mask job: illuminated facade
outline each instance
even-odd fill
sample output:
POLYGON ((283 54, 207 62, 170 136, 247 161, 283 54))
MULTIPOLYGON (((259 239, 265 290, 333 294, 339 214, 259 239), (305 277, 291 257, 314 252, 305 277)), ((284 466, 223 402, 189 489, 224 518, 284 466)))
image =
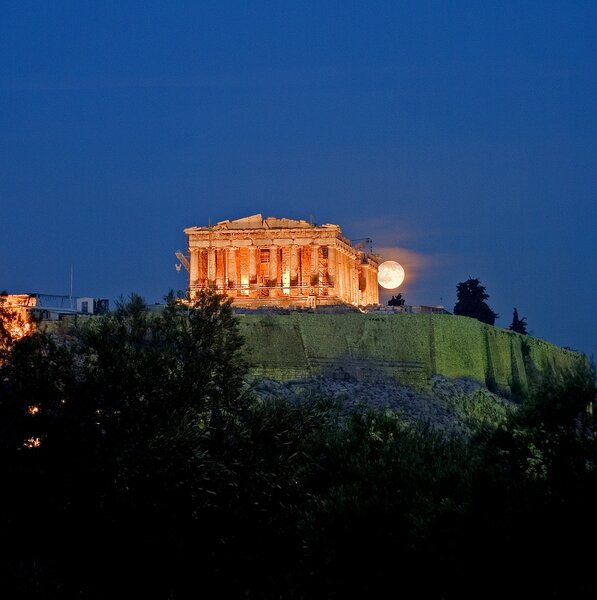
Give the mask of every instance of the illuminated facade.
POLYGON ((211 288, 232 298, 235 305, 252 307, 265 305, 278 306, 311 306, 345 303, 360 306, 379 304, 377 274, 379 262, 378 257, 354 246, 342 234, 339 226, 333 224, 315 225, 303 220, 280 219, 273 217, 263 218, 261 214, 234 220, 226 220, 209 227, 191 227, 184 230, 188 238, 188 257, 176 253, 189 272, 189 293, 191 298, 201 289, 211 288))
POLYGON ((33 332, 35 325, 30 316, 30 310, 36 306, 36 299, 28 294, 4 294, 0 296, 0 324, 12 340, 15 341, 33 332))

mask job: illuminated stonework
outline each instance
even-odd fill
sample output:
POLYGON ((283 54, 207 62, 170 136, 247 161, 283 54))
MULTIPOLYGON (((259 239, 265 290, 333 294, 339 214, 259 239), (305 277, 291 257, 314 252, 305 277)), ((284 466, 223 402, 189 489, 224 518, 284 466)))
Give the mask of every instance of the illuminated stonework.
POLYGON ((189 271, 189 292, 191 299, 199 290, 211 287, 218 292, 233 298, 235 306, 310 306, 345 303, 361 306, 379 304, 377 274, 379 258, 354 246, 342 234, 339 226, 334 224, 314 225, 302 220, 281 219, 273 217, 264 218, 259 214, 232 221, 227 220, 208 227, 191 227, 183 230, 188 237, 188 258, 177 254, 189 271))
POLYGON ((5 295, 0 295, 0 325, 10 337, 14 341, 32 333, 34 329, 34 323, 31 319, 29 313, 30 309, 36 305, 36 299, 28 294, 9 294, 5 295))

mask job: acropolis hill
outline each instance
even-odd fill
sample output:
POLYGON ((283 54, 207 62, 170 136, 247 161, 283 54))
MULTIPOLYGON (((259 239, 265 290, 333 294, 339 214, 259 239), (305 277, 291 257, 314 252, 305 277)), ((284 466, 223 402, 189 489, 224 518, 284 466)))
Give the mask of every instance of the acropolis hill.
POLYGON ((244 353, 254 376, 281 381, 306 380, 319 376, 350 379, 373 383, 384 379, 421 389, 428 388, 434 376, 472 379, 505 396, 526 397, 547 373, 567 371, 585 360, 582 354, 558 347, 543 340, 487 325, 469 317, 435 314, 424 315, 359 313, 329 314, 290 312, 286 315, 239 315, 240 330, 245 339, 244 353))
POLYGON ((189 271, 189 294, 192 299, 200 289, 210 288, 231 298, 235 306, 255 307, 264 306, 284 307, 291 306, 315 307, 319 305, 350 304, 356 306, 376 305, 379 301, 377 274, 380 258, 356 247, 342 235, 340 227, 334 224, 315 225, 306 221, 272 217, 263 218, 260 213, 245 218, 221 221, 212 226, 190 227, 184 230, 188 240, 188 257, 177 254, 189 271))
POLYGON ((188 256, 176 253, 189 272, 188 294, 192 300, 201 289, 211 289, 232 299, 233 308, 312 308, 312 313, 297 311, 286 314, 239 314, 239 324, 246 341, 245 354, 253 375, 281 381, 298 380, 328 375, 373 380, 383 378, 421 388, 427 387, 435 374, 455 378, 470 378, 508 395, 525 396, 545 371, 569 368, 580 356, 537 339, 485 325, 473 319, 439 314, 421 315, 365 313, 323 314, 325 306, 370 307, 379 303, 377 273, 381 258, 352 244, 335 224, 315 225, 306 221, 255 215, 245 218, 221 221, 213 225, 186 228, 188 256))

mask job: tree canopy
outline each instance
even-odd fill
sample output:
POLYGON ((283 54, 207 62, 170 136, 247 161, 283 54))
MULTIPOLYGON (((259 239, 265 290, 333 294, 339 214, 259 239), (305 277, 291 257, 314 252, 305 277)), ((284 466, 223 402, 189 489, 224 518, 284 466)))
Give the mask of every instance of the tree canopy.
POLYGON ((391 297, 387 304, 390 306, 395 306, 397 307, 404 306, 405 302, 405 299, 403 298, 401 292, 396 295, 391 297))
POLYGON ((63 585, 65 594, 86 593, 86 586, 104 571, 106 595, 119 578, 131 584, 142 570, 147 594, 154 585, 168 585, 167 579, 152 580, 152 568, 167 572, 194 555, 192 540, 208 530, 213 494, 231 494, 225 466, 205 454, 211 445, 224 445, 247 406, 243 393, 244 364, 239 354, 242 342, 230 306, 215 294, 203 293, 191 308, 170 296, 161 314, 148 313, 141 297, 134 295, 113 313, 86 321, 61 338, 38 332, 15 343, 0 376, 0 453, 6 493, 0 499, 2 517, 0 526, 22 564, 43 565, 43 588, 56 592, 63 585), (99 554, 102 545, 110 551, 99 554))
POLYGON ((526 317, 519 318, 518 312, 515 307, 513 310, 513 319, 509 329, 517 333, 525 335, 527 334, 527 330, 526 317))
POLYGON ((473 318, 490 325, 494 325, 496 319, 499 315, 491 310, 488 304, 485 302, 489 297, 484 286, 481 286, 479 278, 471 278, 457 284, 457 301, 453 311, 455 315, 466 316, 473 318))

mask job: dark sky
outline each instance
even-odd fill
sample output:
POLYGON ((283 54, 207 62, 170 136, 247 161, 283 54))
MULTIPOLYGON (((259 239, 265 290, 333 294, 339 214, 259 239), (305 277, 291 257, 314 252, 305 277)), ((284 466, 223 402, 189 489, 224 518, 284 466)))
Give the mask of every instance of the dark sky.
POLYGON ((501 315, 495 325, 508 327, 515 306, 535 336, 594 355, 597 350, 597 236, 597 2, 569 2, 362 2, 126 2, 30 2, 0 2, 0 289, 69 294, 71 263, 74 267, 74 294, 116 298, 136 290, 150 302, 161 301, 167 290, 186 288, 185 273, 176 273, 174 252, 185 245, 184 227, 255 214, 338 223, 349 239, 372 238, 375 250, 404 264, 408 278, 400 289, 409 304, 443 304, 452 311, 457 283, 474 275, 488 288, 490 306, 501 315))

